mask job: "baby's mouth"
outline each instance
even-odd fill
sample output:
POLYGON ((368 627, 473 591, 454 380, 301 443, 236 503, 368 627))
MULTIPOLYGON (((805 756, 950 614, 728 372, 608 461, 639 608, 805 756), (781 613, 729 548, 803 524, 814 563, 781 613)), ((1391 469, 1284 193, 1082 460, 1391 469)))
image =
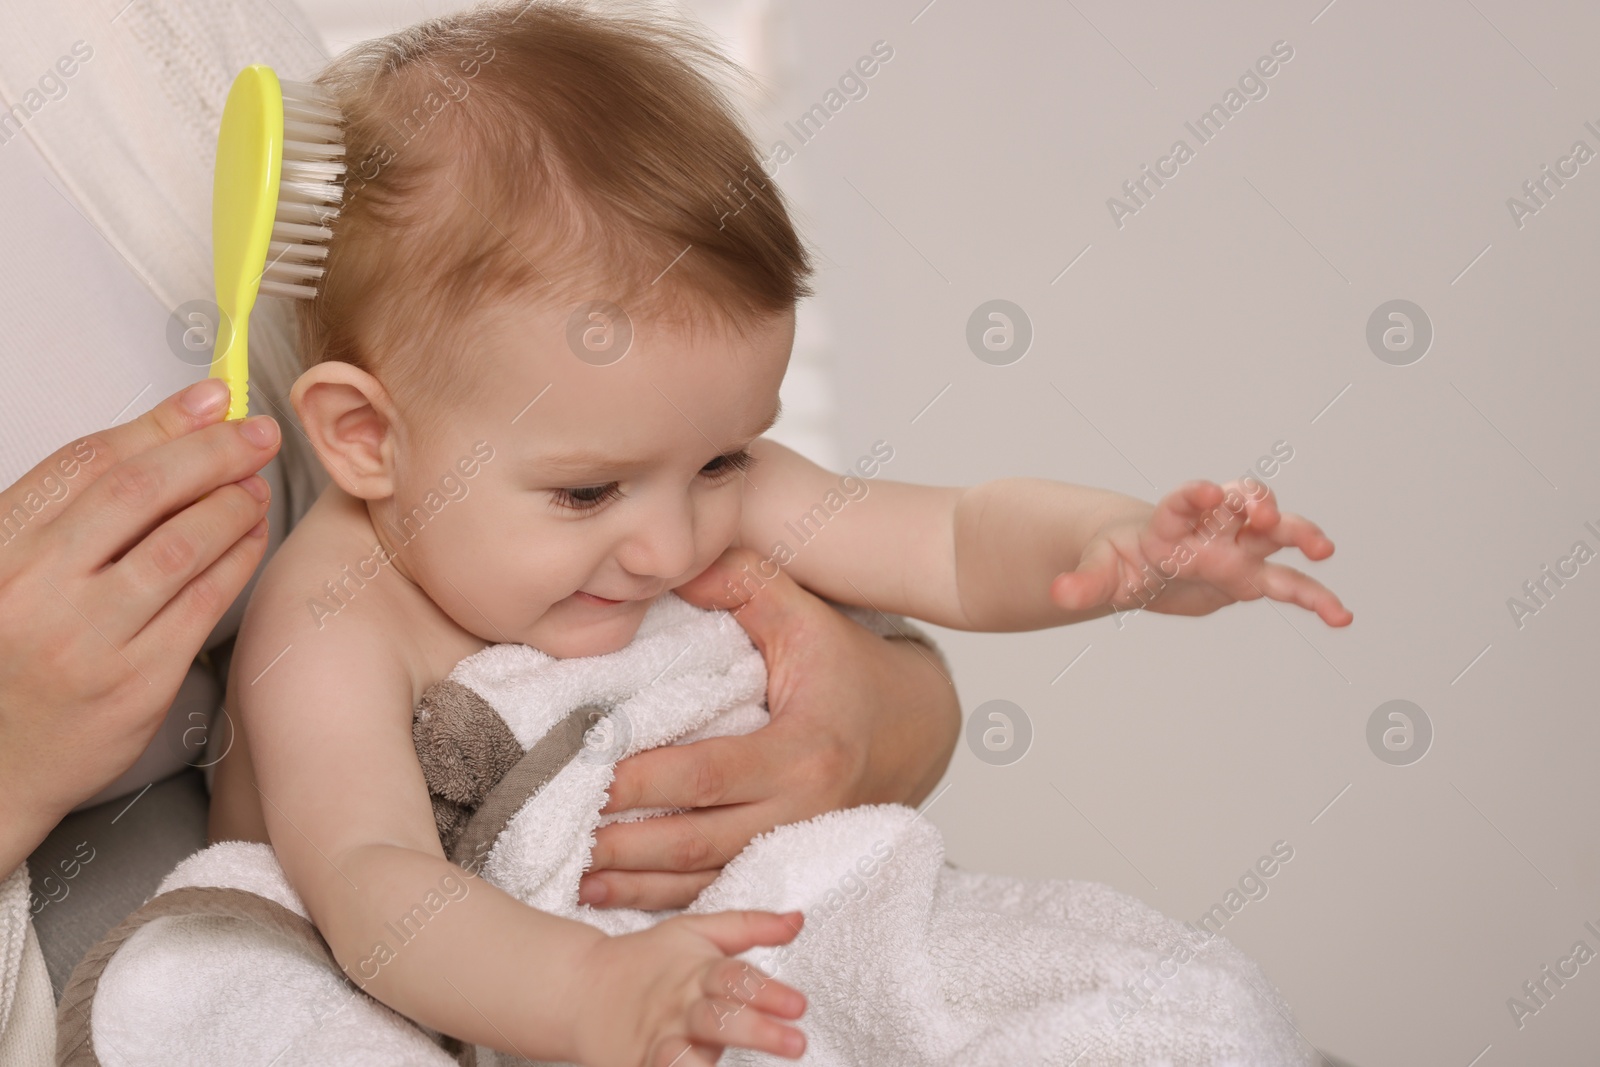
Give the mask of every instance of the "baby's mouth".
POLYGON ((613 606, 628 602, 621 600, 611 599, 600 597, 585 591, 580 590, 572 594, 572 599, 585 603, 600 606, 613 606))

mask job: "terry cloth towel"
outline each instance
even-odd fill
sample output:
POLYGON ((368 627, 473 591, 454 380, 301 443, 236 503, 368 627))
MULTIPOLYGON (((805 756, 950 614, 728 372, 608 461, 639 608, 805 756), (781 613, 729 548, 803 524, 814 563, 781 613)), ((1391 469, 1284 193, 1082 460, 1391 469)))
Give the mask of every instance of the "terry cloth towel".
MULTIPOLYGON (((1316 1064, 1315 1052, 1298 1036, 1285 1003, 1256 966, 1221 936, 1209 938, 1106 886, 1086 882, 1029 880, 963 871, 946 864, 937 828, 903 805, 873 805, 832 812, 760 835, 686 909, 697 913, 746 908, 805 911, 807 920, 794 943, 744 952, 743 958, 808 994, 806 1063, 818 1067, 1036 1064, 1081 1067, 1280 1067, 1316 1064)), ((736 622, 667 594, 651 607, 632 643, 605 657, 559 660, 522 645, 495 645, 460 662, 414 709, 414 734, 447 855, 537 909, 583 920, 613 935, 641 929, 675 914, 579 905, 576 892, 598 828, 617 816, 599 816, 617 759, 655 746, 754 730, 764 723, 765 663, 736 622)), ((122 1065, 336 1064, 521 1065, 528 1059, 456 1042, 416 1026, 360 991, 340 972, 266 845, 224 842, 190 856, 161 884, 156 895, 85 958, 70 981, 58 1016, 63 1063, 122 1065)), ((421 901, 387 948, 395 954, 447 900, 421 901)), ((791 1061, 730 1048, 721 1063, 770 1067, 791 1061)))

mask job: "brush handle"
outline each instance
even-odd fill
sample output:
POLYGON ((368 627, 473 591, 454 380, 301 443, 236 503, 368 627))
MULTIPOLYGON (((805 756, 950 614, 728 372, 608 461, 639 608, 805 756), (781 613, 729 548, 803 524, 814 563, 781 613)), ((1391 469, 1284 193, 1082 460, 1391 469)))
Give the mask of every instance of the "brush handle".
POLYGON ((244 328, 233 329, 232 321, 224 310, 221 315, 222 321, 218 323, 215 353, 209 376, 224 379, 229 387, 229 406, 225 418, 229 420, 243 419, 248 413, 248 330, 244 328))

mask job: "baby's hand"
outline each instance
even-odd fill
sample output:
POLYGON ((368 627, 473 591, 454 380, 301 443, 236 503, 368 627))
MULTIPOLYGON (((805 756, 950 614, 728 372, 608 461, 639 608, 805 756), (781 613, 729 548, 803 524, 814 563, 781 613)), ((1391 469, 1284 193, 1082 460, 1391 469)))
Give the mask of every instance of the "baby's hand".
POLYGON ((1208 481, 1193 481, 1166 495, 1147 517, 1107 523, 1086 546, 1076 570, 1058 575, 1051 587, 1051 599, 1065 610, 1080 611, 1108 604, 1122 611, 1147 606, 1153 611, 1182 615, 1203 615, 1233 602, 1266 597, 1299 605, 1318 614, 1330 626, 1347 626, 1354 618, 1334 593, 1312 578, 1292 568, 1265 560, 1281 547, 1297 547, 1311 560, 1326 559, 1335 547, 1315 524, 1297 515, 1280 513, 1270 488, 1252 499, 1238 480, 1224 487, 1208 481))
POLYGON ((802 1032, 775 1019, 798 1019, 806 1009, 806 997, 744 961, 729 957, 757 945, 772 946, 788 943, 797 935, 804 919, 801 912, 732 911, 672 917, 647 930, 598 940, 572 979, 578 1001, 574 1017, 576 1047, 584 1067, 713 1067, 725 1047, 744 1047, 797 1059, 807 1046, 802 1032))

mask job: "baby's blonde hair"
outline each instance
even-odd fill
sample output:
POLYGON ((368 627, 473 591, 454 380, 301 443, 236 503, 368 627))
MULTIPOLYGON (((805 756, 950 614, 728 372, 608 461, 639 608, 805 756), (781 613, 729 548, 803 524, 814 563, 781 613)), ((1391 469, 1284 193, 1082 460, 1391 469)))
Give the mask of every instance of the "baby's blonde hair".
POLYGON ((535 1, 488 5, 430 21, 356 47, 336 58, 319 78, 343 109, 349 174, 317 298, 299 303, 302 366, 340 359, 376 374, 397 397, 427 401, 417 415, 428 420, 469 397, 470 317, 491 302, 515 294, 561 309, 598 299, 618 304, 635 320, 701 321, 709 309, 740 331, 809 295, 810 259, 724 87, 743 74, 687 23, 635 8, 535 1))

